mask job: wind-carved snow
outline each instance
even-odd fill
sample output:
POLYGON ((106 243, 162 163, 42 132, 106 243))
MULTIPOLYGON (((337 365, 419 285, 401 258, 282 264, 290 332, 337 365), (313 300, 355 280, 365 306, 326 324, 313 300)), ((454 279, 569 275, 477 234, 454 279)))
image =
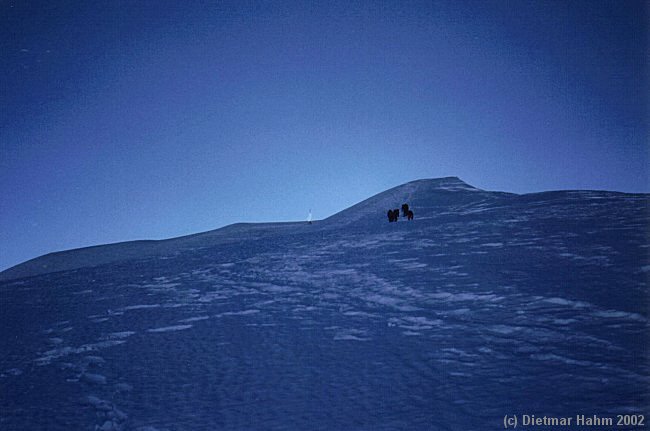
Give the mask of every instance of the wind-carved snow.
POLYGON ((198 322, 196 321, 206 320, 210 318, 210 316, 194 316, 196 317, 192 317, 184 319, 179 320, 179 322, 185 323, 198 322))
POLYGON ((105 335, 102 339, 122 339, 127 338, 135 334, 135 332, 133 331, 119 331, 121 332, 116 332, 110 333, 105 335))
POLYGON ((101 341, 94 343, 85 344, 78 347, 65 346, 65 347, 54 349, 43 352, 40 356, 35 359, 36 365, 49 365, 53 360, 72 355, 96 351, 99 351, 106 348, 116 346, 127 342, 123 340, 108 340, 106 341, 101 341))
POLYGON ((367 331, 353 328, 345 328, 333 327, 331 328, 325 328, 331 330, 335 332, 333 339, 340 341, 368 341, 370 338, 366 337, 367 331))
POLYGON ((65 424, 59 429, 141 430, 187 429, 481 429, 498 427, 505 414, 516 411, 570 416, 585 411, 610 415, 625 411, 649 415, 647 397, 638 388, 650 385, 649 357, 644 344, 648 333, 647 265, 638 253, 646 253, 647 200, 603 192, 554 192, 523 196, 486 192, 454 178, 415 182, 380 194, 325 221, 286 225, 242 225, 177 242, 187 248, 162 247, 165 259, 146 254, 106 264, 0 283, 3 307, 0 317, 7 351, 0 355, 0 429, 51 429, 46 425, 65 424), (416 220, 387 223, 385 211, 407 202, 414 211, 416 220))
POLYGON ((149 328, 148 332, 163 332, 178 331, 188 329, 192 327, 194 325, 188 324, 184 324, 186 325, 175 325, 169 326, 150 329, 149 328))
MULTIPOLYGON (((139 304, 137 305, 133 305, 124 307, 118 310, 119 311, 123 311, 138 310, 156 308, 161 307, 161 305, 159 304, 139 304)), ((154 287, 150 285, 149 287, 154 287)))
POLYGON ((100 384, 102 385, 107 383, 107 380, 105 376, 99 374, 91 373, 84 373, 80 376, 82 380, 88 383, 95 384, 100 384))

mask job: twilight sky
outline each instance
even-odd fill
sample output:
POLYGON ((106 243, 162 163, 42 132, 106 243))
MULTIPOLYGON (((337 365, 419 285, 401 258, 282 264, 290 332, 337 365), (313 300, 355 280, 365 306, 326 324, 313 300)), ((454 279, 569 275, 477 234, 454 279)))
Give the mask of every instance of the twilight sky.
POLYGON ((603 189, 633 192, 650 192, 648 124, 648 37, 649 7, 642 1, 372 1, 176 1, 154 0, 58 1, 0 0, 0 270, 51 251, 135 239, 160 239, 209 230, 234 222, 305 220, 311 207, 315 219, 324 218, 376 193, 411 180, 454 175, 479 188, 520 193, 556 189, 603 189))

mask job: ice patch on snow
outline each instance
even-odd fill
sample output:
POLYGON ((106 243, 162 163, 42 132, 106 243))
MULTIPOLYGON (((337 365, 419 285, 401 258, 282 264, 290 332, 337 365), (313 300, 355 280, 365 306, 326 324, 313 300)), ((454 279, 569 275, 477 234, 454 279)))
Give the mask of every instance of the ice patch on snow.
POLYGON ((440 292, 429 295, 432 298, 445 300, 450 302, 469 301, 488 301, 492 302, 500 300, 504 298, 493 294, 479 294, 463 292, 459 293, 440 292))
POLYGON ((90 395, 86 397, 86 403, 91 406, 95 408, 97 410, 106 412, 112 410, 113 407, 112 404, 105 400, 103 400, 98 397, 93 395, 90 395))
POLYGON ((234 312, 227 312, 221 313, 215 316, 216 317, 231 316, 235 316, 248 315, 255 314, 260 312, 260 310, 256 309, 251 309, 242 311, 234 312))
POLYGON ((443 348, 442 347, 441 352, 445 353, 448 357, 450 355, 452 356, 468 358, 471 357, 475 357, 478 355, 474 354, 470 354, 460 349, 452 347, 449 348, 443 348))
POLYGON ((176 325, 151 329, 148 329, 148 332, 155 332, 153 333, 163 332, 176 331, 188 329, 192 327, 194 325, 189 324, 187 325, 176 325))
POLYGON ((429 265, 422 263, 420 263, 417 258, 406 258, 404 259, 388 259, 388 262, 393 264, 398 267, 402 269, 409 270, 417 269, 426 267, 429 265))
POLYGON ((543 303, 544 302, 556 305, 561 305, 576 308, 586 308, 590 306, 590 304, 585 302, 579 301, 574 301, 563 298, 557 297, 552 297, 543 299, 543 303))
POLYGON ((334 336, 334 340, 345 340, 362 341, 366 341, 370 339, 361 337, 351 334, 338 334, 334 336))
POLYGON ((350 316, 357 317, 355 316, 364 317, 375 318, 379 316, 376 314, 360 311, 346 311, 342 313, 342 314, 346 316, 350 316))
POLYGON ((107 334, 101 339, 105 340, 122 339, 127 338, 135 334, 137 332, 131 331, 122 331, 120 332, 115 332, 107 334))
POLYGON ((593 316, 605 318, 634 320, 637 321, 644 322, 648 319, 639 314, 627 312, 616 310, 603 310, 599 311, 596 311, 592 313, 593 316))
POLYGON ((93 292, 93 290, 91 289, 87 289, 85 290, 73 292, 74 295, 80 295, 89 294, 93 292))
POLYGON ((529 356, 535 360, 551 362, 560 362, 571 365, 586 366, 596 365, 595 363, 588 361, 583 361, 574 359, 559 355, 553 354, 533 354, 529 356))
POLYGON ((493 332, 495 332, 501 334, 508 335, 518 331, 522 329, 521 327, 506 325, 492 325, 487 328, 487 329, 493 332))
POLYGON ((184 323, 188 323, 198 321, 206 320, 210 318, 209 316, 195 316, 197 317, 192 317, 180 320, 179 321, 179 322, 184 323))
POLYGON ((124 307, 118 310, 121 311, 126 311, 144 309, 158 308, 161 307, 161 304, 140 304, 136 305, 133 305, 124 307))
POLYGON ((296 288, 288 286, 283 286, 272 284, 265 284, 262 286, 260 286, 263 291, 273 293, 285 293, 292 292, 296 290, 296 288))
POLYGON ((413 332, 417 332, 418 336, 421 334, 417 331, 429 330, 443 323, 442 320, 437 319, 433 320, 427 318, 422 316, 407 316, 400 318, 393 318, 389 319, 388 326, 398 326, 409 331, 413 332))
POLYGON ((83 345, 77 348, 68 346, 44 352, 41 357, 38 358, 34 361, 41 366, 49 364, 52 360, 67 356, 72 354, 76 354, 99 350, 105 348, 127 343, 123 340, 107 340, 83 345))
POLYGON ((103 385, 107 383, 107 380, 105 376, 99 374, 89 373, 83 373, 81 376, 81 380, 87 383, 103 385))
POLYGON ((2 378, 10 376, 19 376, 24 373, 23 372, 21 369, 17 368, 11 368, 6 370, 2 373, 0 373, 0 378, 2 378))
POLYGON ((205 294, 204 294, 197 298, 196 301, 202 303, 208 303, 217 300, 227 299, 228 297, 220 293, 214 292, 210 292, 205 294))
POLYGON ((575 319, 570 319, 572 318, 564 319, 556 318, 552 320, 553 323, 557 325, 569 325, 569 324, 577 322, 577 320, 575 319))
POLYGON ((395 307, 401 301, 397 298, 387 296, 375 293, 367 295, 361 297, 368 302, 395 307))
POLYGON ((95 409, 98 418, 103 421, 101 426, 95 426, 95 431, 122 431, 124 428, 124 423, 127 419, 128 415, 120 410, 113 404, 94 395, 90 395, 86 397, 85 403, 95 409))

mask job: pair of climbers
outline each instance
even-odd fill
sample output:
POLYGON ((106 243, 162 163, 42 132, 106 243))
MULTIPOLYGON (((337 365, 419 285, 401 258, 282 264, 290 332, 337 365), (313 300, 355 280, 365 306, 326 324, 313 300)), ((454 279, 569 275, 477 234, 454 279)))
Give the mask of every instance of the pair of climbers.
MULTIPOLYGON (((402 205, 401 209, 403 214, 402 217, 406 217, 409 220, 413 220, 414 216, 413 211, 409 209, 409 205, 405 203, 405 204, 402 205)), ((400 210, 398 209, 394 209, 392 210, 388 210, 387 214, 389 222, 397 222, 399 217, 400 210)))

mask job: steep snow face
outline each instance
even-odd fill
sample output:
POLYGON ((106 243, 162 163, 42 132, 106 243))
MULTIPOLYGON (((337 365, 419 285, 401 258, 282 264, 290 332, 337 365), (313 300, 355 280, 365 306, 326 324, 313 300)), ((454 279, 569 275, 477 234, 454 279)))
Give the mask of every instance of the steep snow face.
POLYGON ((1 282, 0 388, 0 429, 204 430, 293 429, 418 430, 422 429, 479 430, 501 427, 505 414, 570 417, 583 413, 615 418, 617 414, 650 414, 647 387, 650 382, 648 293, 650 244, 647 236, 649 196, 587 191, 512 195, 469 189, 451 178, 410 183, 374 197, 319 223, 286 225, 241 225, 184 239, 155 254, 1 282), (389 223, 376 206, 391 206, 408 202, 417 214, 415 220, 389 223))

